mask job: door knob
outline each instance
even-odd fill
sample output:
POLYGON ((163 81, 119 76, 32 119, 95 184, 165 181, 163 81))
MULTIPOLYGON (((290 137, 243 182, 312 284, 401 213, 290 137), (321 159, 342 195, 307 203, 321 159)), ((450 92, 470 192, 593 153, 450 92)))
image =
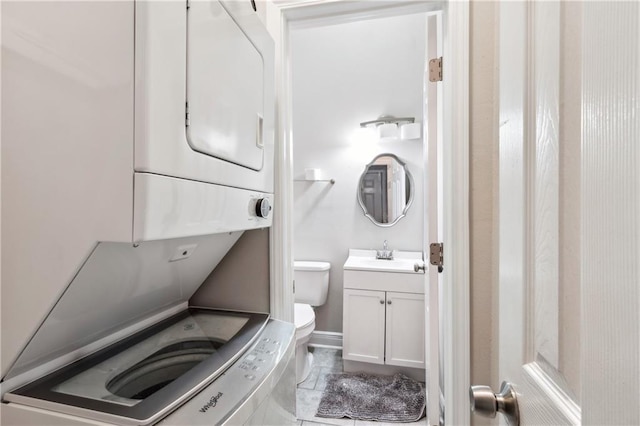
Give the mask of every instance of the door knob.
POLYGON ((479 415, 487 417, 494 418, 498 411, 504 415, 509 426, 519 426, 520 422, 518 405, 515 391, 510 383, 506 382, 502 382, 499 394, 494 394, 492 390, 489 386, 471 386, 469 389, 470 402, 472 411, 479 415))

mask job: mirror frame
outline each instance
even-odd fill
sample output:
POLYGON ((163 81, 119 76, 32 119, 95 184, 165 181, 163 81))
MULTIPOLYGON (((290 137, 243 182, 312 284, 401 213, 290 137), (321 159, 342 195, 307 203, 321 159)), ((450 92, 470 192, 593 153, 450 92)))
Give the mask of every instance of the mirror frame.
POLYGON ((415 186, 413 177, 404 161, 400 160, 395 154, 387 153, 382 153, 373 158, 371 162, 366 165, 364 170, 362 173, 358 182, 357 193, 357 199, 366 217, 377 226, 382 227, 390 227, 396 224, 401 219, 406 216, 408 209, 412 205, 414 198, 414 190, 415 186), (396 161, 404 168, 406 176, 408 179, 410 188, 409 193, 409 197, 402 212, 393 222, 387 223, 383 223, 377 222, 373 216, 368 213, 361 195, 361 189, 362 182, 367 171, 380 157, 391 157, 396 161))

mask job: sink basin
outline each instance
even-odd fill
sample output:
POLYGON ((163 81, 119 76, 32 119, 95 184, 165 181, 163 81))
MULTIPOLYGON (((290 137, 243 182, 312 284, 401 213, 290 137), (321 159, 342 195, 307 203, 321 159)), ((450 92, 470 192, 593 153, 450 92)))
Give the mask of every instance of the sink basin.
POLYGON ((344 266, 345 270, 371 271, 376 272, 384 272, 407 273, 416 274, 413 266, 417 263, 423 266, 422 256, 422 252, 399 251, 395 250, 393 253, 394 259, 390 260, 376 259, 376 250, 372 250, 350 249, 348 258, 344 266))

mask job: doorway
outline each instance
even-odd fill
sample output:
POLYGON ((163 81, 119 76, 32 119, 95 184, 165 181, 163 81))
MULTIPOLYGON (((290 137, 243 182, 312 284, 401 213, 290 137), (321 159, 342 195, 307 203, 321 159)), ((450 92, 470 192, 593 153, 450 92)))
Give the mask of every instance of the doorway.
MULTIPOLYGON (((299 110, 295 109, 296 95, 292 88, 295 81, 295 51, 291 42, 291 32, 301 28, 305 29, 337 24, 370 20, 384 16, 397 16, 420 13, 425 14, 435 14, 442 13, 441 3, 411 3, 395 2, 394 7, 389 7, 389 4, 380 3, 376 3, 376 9, 371 9, 372 6, 360 5, 359 9, 352 4, 342 5, 329 4, 301 7, 283 7, 284 22, 281 26, 283 33, 282 37, 283 45, 281 49, 285 54, 281 61, 283 65, 283 95, 280 99, 286 101, 281 109, 283 132, 285 139, 285 145, 280 158, 285 169, 280 172, 279 184, 282 191, 292 194, 305 192, 313 194, 312 199, 316 201, 330 199, 335 193, 339 191, 341 180, 325 166, 317 167, 313 164, 296 165, 296 142, 300 136, 300 132, 295 129, 295 115, 299 110), (310 182, 305 179, 306 168, 315 169, 316 179, 320 184, 310 182), (335 186, 329 185, 332 180, 337 181, 335 186), (294 69, 292 74, 292 63, 294 69)), ((297 256, 295 243, 296 237, 294 228, 297 222, 302 222, 312 214, 314 209, 312 202, 304 206, 297 205, 292 196, 288 201, 284 199, 283 205, 284 209, 283 213, 285 217, 289 212, 288 221, 284 219, 279 225, 276 220, 275 229, 279 226, 286 228, 286 222, 295 224, 283 232, 289 234, 289 246, 284 242, 285 249, 283 251, 290 262, 297 256)), ((464 318, 468 318, 468 312, 459 317, 454 309, 444 314, 457 319, 455 321, 444 317, 436 322, 441 324, 442 328, 459 323, 445 342, 451 346, 459 345, 466 346, 456 351, 457 355, 466 353, 467 367, 462 369, 468 371, 468 339, 461 337, 468 333, 468 325, 465 327, 464 318)), ((452 262, 448 271, 450 279, 456 276, 461 277, 461 285, 456 286, 455 292, 465 293, 464 287, 468 284, 468 273, 465 269, 468 261, 463 259, 460 263, 452 262)), ((464 414, 468 415, 466 407, 460 408, 460 404, 456 404, 458 408, 453 408, 451 412, 451 419, 461 419, 455 421, 465 423, 464 414), (463 417, 457 417, 456 412, 461 412, 463 417)), ((423 209, 421 213, 423 217, 418 229, 413 232, 421 236, 428 228, 423 216, 428 216, 422 204, 418 203, 417 207, 423 209)), ((342 261, 332 262, 333 277, 341 273, 342 264, 346 258, 346 253, 342 253, 342 261)), ((452 219, 446 226, 453 226, 457 220, 469 220, 463 215, 457 217, 457 212, 464 209, 454 209, 452 219)), ((451 383, 450 389, 455 390, 459 387, 458 382, 469 382, 464 373, 456 376, 457 383, 451 383)), ((465 227, 459 227, 457 232, 460 238, 457 243, 450 244, 448 249, 454 251, 460 242, 464 241, 465 236, 459 231, 465 227)), ((352 197, 354 208, 358 207, 356 201, 356 190, 354 185, 351 191, 346 191, 352 197)), ((425 253, 424 259, 427 260, 425 247, 431 241, 425 237, 419 244, 425 246, 418 249, 425 253)), ((420 151, 417 160, 419 164, 426 164, 427 156, 420 151)), ((429 411, 433 414, 439 410, 439 397, 431 400, 437 406, 429 411)), ((420 185, 425 187, 428 180, 425 176, 421 176, 420 185)), ((438 310, 436 301, 436 308, 429 311, 431 315, 435 314, 437 319, 438 310)), ((438 415, 436 419, 430 419, 430 424, 438 424, 440 420, 438 415)), ((439 160, 444 164, 446 156, 444 149, 439 160)), ((372 118, 367 116, 364 120, 352 120, 357 128, 357 123, 372 118)), ((318 120, 317 116, 311 114, 304 118, 318 120)), ((455 294, 454 293, 445 294, 442 300, 455 294)), ((353 221, 356 213, 352 212, 349 219, 353 221)), ((435 334, 442 337, 444 333, 436 330, 435 334)), ((440 172, 443 176, 447 168, 442 167, 440 172)), ((436 378, 438 392, 442 388, 436 378)), ((453 397, 452 393, 449 404, 453 407, 453 397)), ((332 124, 321 121, 323 126, 329 126, 332 124)), ((442 355, 444 360, 447 351, 443 351, 442 355)), ((443 380, 446 381, 447 373, 443 374, 443 380)), ((353 152, 345 151, 347 155, 353 155, 353 152)), ((452 183, 458 178, 449 180, 448 184, 452 183)), ((441 111, 446 118, 444 106, 441 111)), ((431 353, 427 356, 439 355, 436 350, 436 354, 431 353)), ((383 238, 378 238, 381 247, 383 238)), ((421 112, 420 118, 427 119, 421 112)), ((436 290, 435 301, 439 298, 436 290)), ((360 176, 361 170, 358 170, 356 175, 360 176)), ((447 274, 442 274, 443 282, 447 274)), ((333 312, 332 317, 336 318, 336 312, 333 312)), ((449 157, 448 161, 452 163, 453 159, 449 157)), ((341 316, 341 312, 339 308, 337 314, 341 316)), ((457 308, 464 308, 464 303, 457 308)), ((438 90, 443 94, 445 89, 438 90)), ((445 396, 445 407, 448 400, 445 396)), ((422 78, 426 78, 426 74, 422 74, 422 78)), ((338 222, 333 226, 341 226, 338 222)), ((456 396, 460 401, 460 393, 456 396)), ((419 87, 421 93, 424 87, 419 87)), ((322 213, 322 208, 316 206, 322 213)), ((454 121, 450 115, 449 120, 454 121)), ((442 206, 448 201, 444 202, 444 196, 442 206)), ((367 220, 367 225, 372 226, 367 220)), ((454 135, 448 135, 449 139, 454 135)), ((363 161, 363 167, 367 161, 363 161)), ((464 204, 456 207, 464 207, 464 204)), ((369 244, 375 244, 374 240, 369 244)), ((326 259, 313 259, 317 260, 328 260, 326 259)), ((334 278, 331 282, 337 282, 334 278)), ((464 118, 464 113, 460 116, 464 118)), ((365 150, 370 148, 360 148, 365 150)), ((445 185, 441 185, 442 190, 445 185)), ((460 371, 460 367, 455 370, 460 371)), ((428 179, 436 178, 433 176, 428 179)))
POLYGON ((367 211, 369 211, 376 222, 381 223, 388 223, 387 194, 387 165, 371 165, 362 178, 362 186, 363 202, 367 211))

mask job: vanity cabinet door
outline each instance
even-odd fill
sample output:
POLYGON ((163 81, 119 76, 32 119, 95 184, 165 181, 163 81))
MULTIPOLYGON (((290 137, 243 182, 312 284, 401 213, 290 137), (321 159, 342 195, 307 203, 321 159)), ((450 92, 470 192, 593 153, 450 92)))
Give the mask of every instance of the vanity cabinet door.
POLYGON ((425 299, 423 294, 386 292, 386 364, 390 365, 419 368, 425 368, 425 299))
POLYGON ((366 362, 378 364, 385 364, 384 354, 385 346, 385 291, 375 291, 344 289, 343 324, 343 358, 347 360, 366 362))

